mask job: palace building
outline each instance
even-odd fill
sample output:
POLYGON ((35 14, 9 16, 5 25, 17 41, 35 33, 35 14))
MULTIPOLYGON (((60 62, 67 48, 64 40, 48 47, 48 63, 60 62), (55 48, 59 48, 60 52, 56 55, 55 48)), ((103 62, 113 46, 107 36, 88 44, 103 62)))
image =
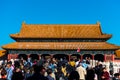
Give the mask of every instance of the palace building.
POLYGON ((33 59, 39 59, 40 57, 44 57, 48 56, 52 58, 52 57, 60 59, 61 58, 67 58, 69 61, 70 59, 71 58, 76 57, 81 59, 85 59, 86 57, 90 57, 91 59, 103 61, 113 61, 114 59, 115 50, 118 50, 120 47, 113 44, 108 43, 107 40, 108 40, 113 36, 111 35, 102 33, 101 27, 100 23, 92 24, 63 24, 65 25, 59 24, 30 24, 22 23, 22 26, 20 32, 16 34, 11 34, 10 37, 16 41, 16 42, 5 45, 2 46, 2 48, 6 50, 8 55, 8 59, 13 59, 22 57, 25 59, 29 58, 30 57, 33 59))

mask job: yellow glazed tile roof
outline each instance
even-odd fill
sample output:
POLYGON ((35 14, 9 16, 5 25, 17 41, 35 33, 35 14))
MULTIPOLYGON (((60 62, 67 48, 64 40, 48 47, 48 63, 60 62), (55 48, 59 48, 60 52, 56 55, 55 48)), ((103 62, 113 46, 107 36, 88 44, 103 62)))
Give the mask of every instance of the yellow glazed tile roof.
POLYGON ((6 50, 0 50, 0 57, 4 56, 6 52, 6 50))
POLYGON ((116 57, 120 58, 120 49, 119 49, 115 51, 116 55, 116 57))
POLYGON ((57 25, 53 24, 34 24, 36 25, 32 24, 27 24, 23 23, 22 26, 20 33, 16 34, 11 34, 10 36, 14 38, 110 38, 111 36, 112 35, 104 34, 102 32, 100 26, 100 24, 78 24, 72 25, 74 24, 67 24, 69 25, 65 24, 66 25, 61 24, 57 25))

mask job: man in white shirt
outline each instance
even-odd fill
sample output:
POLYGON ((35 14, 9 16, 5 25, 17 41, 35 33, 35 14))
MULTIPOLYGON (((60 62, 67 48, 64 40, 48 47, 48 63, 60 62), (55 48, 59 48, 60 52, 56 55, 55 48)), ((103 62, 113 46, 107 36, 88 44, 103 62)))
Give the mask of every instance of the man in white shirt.
POLYGON ((80 80, 85 80, 86 71, 84 67, 83 69, 81 62, 76 69, 76 70, 79 74, 80 78, 80 80))

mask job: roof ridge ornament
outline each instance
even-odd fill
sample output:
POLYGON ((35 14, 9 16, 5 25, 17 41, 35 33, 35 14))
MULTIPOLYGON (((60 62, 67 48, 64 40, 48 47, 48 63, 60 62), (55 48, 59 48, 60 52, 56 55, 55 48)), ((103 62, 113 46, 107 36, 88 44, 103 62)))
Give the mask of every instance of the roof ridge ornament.
POLYGON ((27 23, 24 21, 23 20, 22 25, 25 25, 27 23))
POLYGON ((100 25, 101 24, 100 21, 96 21, 98 22, 96 24, 100 25))

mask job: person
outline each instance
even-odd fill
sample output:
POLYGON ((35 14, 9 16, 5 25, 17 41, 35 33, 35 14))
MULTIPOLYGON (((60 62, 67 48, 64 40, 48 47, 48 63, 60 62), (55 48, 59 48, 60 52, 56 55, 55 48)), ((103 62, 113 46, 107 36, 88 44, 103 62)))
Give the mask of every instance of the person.
POLYGON ((83 68, 81 62, 76 69, 76 70, 78 73, 80 77, 79 79, 81 80, 85 80, 86 72, 85 68, 83 68))
POLYGON ((7 71, 3 68, 2 67, 1 74, 1 80, 7 80, 7 71))
POLYGON ((39 66, 43 65, 44 61, 44 60, 43 56, 42 59, 40 56, 40 59, 37 64, 39 66))
POLYGON ((95 68, 95 72, 97 75, 97 79, 100 80, 101 80, 102 69, 103 65, 99 62, 98 61, 97 66, 95 66, 94 70, 95 68))
POLYGON ((7 80, 11 80, 13 74, 13 70, 11 66, 13 64, 10 62, 8 62, 6 66, 7 76, 7 80))
POLYGON ((61 69, 65 77, 67 76, 66 65, 64 63, 61 67, 61 69))
POLYGON ((106 69, 107 68, 103 68, 103 71, 101 76, 101 80, 110 80, 110 76, 106 69))
POLYGON ((95 78, 95 72, 91 65, 89 67, 88 65, 87 71, 86 80, 94 80, 95 78))
POLYGON ((82 61, 79 59, 77 59, 75 65, 75 67, 78 67, 78 64, 82 61))
POLYGON ((120 80, 120 74, 119 73, 115 73, 113 79, 111 80, 120 80))
POLYGON ((90 64, 90 57, 86 57, 86 64, 90 64))
POLYGON ((85 70, 88 66, 88 64, 86 64, 86 60, 83 60, 82 63, 83 68, 85 68, 85 70))
POLYGON ((48 78, 44 76, 46 71, 44 67, 42 66, 40 66, 34 65, 34 74, 26 79, 27 80, 48 80, 48 78))
POLYGON ((30 69, 26 69, 25 75, 24 73, 25 79, 26 79, 31 76, 32 76, 32 72, 31 74, 30 69))
POLYGON ((75 62, 72 58, 69 63, 72 67, 75 67, 75 62))
POLYGON ((13 73, 11 80, 24 80, 24 76, 22 74, 22 70, 21 72, 20 68, 16 68, 14 72, 13 73))
POLYGON ((48 68, 52 69, 53 72, 55 72, 57 66, 56 63, 55 63, 52 61, 51 61, 48 67, 48 68))
POLYGON ((69 76, 68 79, 69 80, 79 80, 80 77, 77 71, 72 71, 69 76))
POLYGON ((57 69, 57 73, 56 71, 55 74, 56 80, 64 80, 64 75, 61 69, 61 67, 58 67, 57 69))
POLYGON ((48 80, 54 80, 54 78, 52 76, 52 69, 48 69, 47 72, 48 75, 47 76, 48 80))

